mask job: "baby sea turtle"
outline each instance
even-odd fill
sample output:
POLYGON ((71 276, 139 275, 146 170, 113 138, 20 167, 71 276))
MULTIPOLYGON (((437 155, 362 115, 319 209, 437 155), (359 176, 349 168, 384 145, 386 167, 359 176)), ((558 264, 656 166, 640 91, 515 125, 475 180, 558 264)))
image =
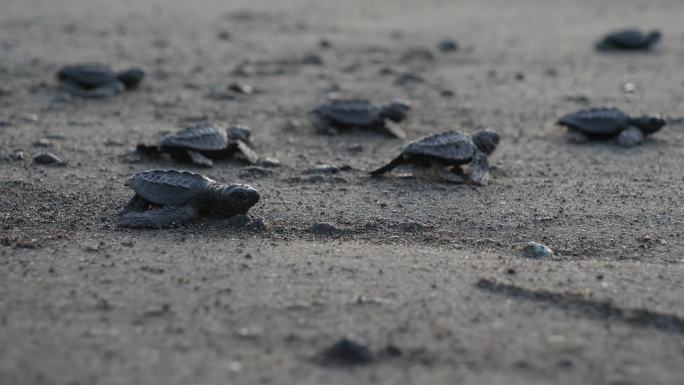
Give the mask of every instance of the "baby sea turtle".
POLYGON ((397 124, 405 120, 410 109, 410 102, 402 100, 397 100, 385 106, 379 106, 366 99, 333 99, 323 104, 311 111, 310 115, 312 123, 318 130, 334 134, 340 129, 355 127, 363 129, 376 129, 384 131, 398 138, 405 138, 406 134, 397 124))
POLYGON ((260 198, 259 192, 247 185, 237 184, 222 184, 200 174, 186 171, 166 170, 154 170, 137 173, 128 180, 127 185, 134 190, 135 194, 120 212, 118 222, 120 226, 137 228, 150 227, 168 227, 188 222, 201 215, 205 215, 227 218, 237 215, 246 214, 248 210, 258 202, 260 198))
POLYGON ((489 130, 479 130, 470 135, 455 131, 446 132, 425 137, 409 143, 403 150, 399 156, 386 165, 369 173, 373 176, 377 176, 392 170, 399 165, 410 164, 425 166, 434 166, 442 179, 455 183, 463 183, 462 172, 460 165, 469 164, 468 175, 471 181, 480 185, 486 185, 490 179, 488 156, 495 150, 501 138, 497 132, 489 130))
POLYGON ((585 109, 565 115, 558 120, 558 124, 568 128, 568 137, 572 142, 582 143, 592 139, 603 140, 617 138, 617 143, 622 146, 631 147, 642 143, 646 136, 659 131, 666 124, 665 120, 656 115, 645 115, 634 118, 630 117, 619 109, 611 107, 600 107, 585 109))
POLYGON ((662 36, 661 32, 656 30, 646 33, 636 29, 625 29, 627 30, 617 31, 609 34, 596 44, 596 49, 601 50, 648 50, 658 43, 662 36))
POLYGON ((249 145, 251 130, 245 126, 235 126, 225 129, 212 122, 202 122, 185 128, 178 132, 162 138, 159 145, 149 145, 141 144, 136 147, 139 152, 149 156, 157 156, 161 153, 168 153, 174 160, 189 161, 197 165, 205 167, 213 167, 212 159, 225 159, 237 152, 241 153, 249 163, 255 164, 259 161, 259 157, 249 145))
POLYGON ((134 67, 123 71, 117 72, 112 71, 109 66, 97 64, 81 64, 77 65, 64 66, 57 74, 57 77, 61 84, 61 88, 70 94, 82 97, 95 98, 103 98, 115 95, 123 91, 136 88, 142 80, 145 74, 142 70, 134 67))

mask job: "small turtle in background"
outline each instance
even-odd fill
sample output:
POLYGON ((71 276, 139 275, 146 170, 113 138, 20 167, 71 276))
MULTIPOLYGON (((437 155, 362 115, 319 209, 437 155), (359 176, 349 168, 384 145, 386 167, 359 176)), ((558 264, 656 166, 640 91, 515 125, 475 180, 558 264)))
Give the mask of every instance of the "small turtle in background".
POLYGON ((379 106, 366 99, 333 99, 321 105, 310 112, 310 117, 313 125, 320 131, 336 135, 338 129, 357 127, 363 129, 374 129, 384 131, 398 138, 405 138, 406 134, 397 124, 405 120, 410 109, 410 102, 402 100, 396 100, 386 106, 379 106))
POLYGON ((666 121, 657 115, 645 115, 637 117, 630 117, 619 109, 611 107, 600 107, 581 110, 562 116, 557 123, 568 128, 568 139, 576 143, 581 143, 591 140, 607 140, 616 138, 619 145, 626 147, 631 147, 642 143, 646 136, 656 133, 665 126, 666 121))
POLYGON ((60 82, 60 88, 72 95, 88 98, 104 98, 113 96, 123 91, 137 88, 145 75, 144 71, 138 68, 133 67, 123 71, 117 72, 112 71, 109 66, 97 64, 80 64, 74 65, 66 66, 59 70, 57 77, 60 82))
POLYGON ((188 161, 203 167, 213 167, 213 159, 226 159, 239 151, 249 163, 255 164, 259 161, 259 157, 250 146, 250 140, 251 130, 245 126, 235 126, 225 129, 212 122, 202 122, 185 128, 178 132, 162 138, 158 145, 138 144, 137 151, 147 156, 158 157, 160 153, 169 154, 172 159, 180 161, 188 161))
POLYGON ((259 193, 250 186, 239 184, 223 184, 199 174, 186 171, 166 170, 151 170, 134 174, 126 183, 134 190, 135 194, 120 212, 118 222, 119 226, 135 228, 156 228, 169 227, 188 222, 202 215, 223 218, 246 214, 260 199, 259 193))
POLYGON ((461 169, 461 165, 469 164, 467 175, 472 182, 479 185, 487 185, 490 178, 488 157, 496 148, 500 140, 500 136, 497 132, 489 130, 479 130, 470 135, 455 131, 446 132, 425 137, 409 143, 403 150, 399 156, 386 165, 369 173, 374 177, 390 171, 400 165, 409 164, 435 167, 442 179, 455 183, 464 183, 464 173, 461 169))
POLYGON ((654 47, 660 40, 662 36, 661 32, 656 30, 646 33, 636 29, 625 29, 627 30, 617 31, 608 34, 594 46, 600 51, 619 50, 648 50, 654 47))

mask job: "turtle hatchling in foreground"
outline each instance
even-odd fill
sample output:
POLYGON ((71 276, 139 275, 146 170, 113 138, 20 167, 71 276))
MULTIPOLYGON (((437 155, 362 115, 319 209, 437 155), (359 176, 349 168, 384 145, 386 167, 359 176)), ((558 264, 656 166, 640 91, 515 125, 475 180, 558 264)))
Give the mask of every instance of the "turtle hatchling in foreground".
POLYGON ((161 153, 169 154, 172 159, 180 161, 189 161, 197 165, 205 167, 213 167, 212 159, 224 159, 230 157, 237 152, 241 153, 248 162, 255 164, 259 161, 259 157, 249 145, 251 132, 247 126, 234 126, 226 129, 213 122, 203 122, 185 128, 178 132, 164 137, 158 145, 151 145, 141 144, 137 146, 137 151, 145 155, 157 157, 161 153))
POLYGON ((648 50, 654 47, 660 40, 662 35, 660 31, 652 31, 648 33, 643 32, 637 29, 627 29, 607 34, 603 39, 596 44, 596 49, 601 51, 612 50, 648 50))
POLYGON ((103 98, 113 96, 125 90, 137 88, 145 75, 144 71, 134 67, 120 72, 114 72, 109 66, 98 64, 78 64, 63 67, 57 74, 61 89, 72 95, 89 98, 103 98))
POLYGON ((631 147, 642 143, 646 136, 656 133, 666 125, 666 121, 657 115, 644 115, 637 117, 630 117, 619 109, 611 107, 600 107, 585 109, 565 115, 558 120, 558 124, 568 128, 568 137, 572 142, 581 143, 591 140, 607 140, 616 138, 619 145, 627 147, 631 147))
POLYGON ((352 128, 373 129, 384 131, 398 138, 405 138, 406 134, 397 124, 406 119, 410 106, 409 101, 397 100, 385 106, 379 106, 366 99, 333 99, 323 104, 311 111, 310 116, 313 125, 320 131, 335 134, 338 129, 352 128))
POLYGON ((260 195, 255 189, 247 185, 237 184, 223 184, 199 174, 186 171, 166 170, 153 170, 135 174, 127 183, 136 193, 119 213, 119 225, 124 227, 141 228, 154 228, 169 227, 188 222, 200 216, 212 216, 222 218, 226 218, 247 213, 249 209, 259 201, 260 195))
POLYGON ((399 156, 386 165, 369 173, 374 177, 390 171, 399 165, 410 164, 424 166, 431 166, 436 168, 441 178, 454 183, 463 183, 465 173, 461 170, 460 165, 469 164, 467 175, 472 182, 481 185, 487 185, 490 178, 488 157, 496 148, 500 139, 498 132, 488 130, 479 130, 471 135, 455 131, 451 131, 424 137, 408 144, 403 150, 399 156))

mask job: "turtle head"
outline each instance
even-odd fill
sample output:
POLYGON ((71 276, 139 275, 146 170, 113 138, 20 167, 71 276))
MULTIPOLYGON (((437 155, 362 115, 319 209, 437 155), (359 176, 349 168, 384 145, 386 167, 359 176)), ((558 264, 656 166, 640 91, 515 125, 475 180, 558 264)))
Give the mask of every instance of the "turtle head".
POLYGON ((500 139, 500 135, 495 131, 491 130, 486 130, 482 129, 474 132, 472 136, 473 141, 479 150, 488 155, 492 153, 496 148, 499 143, 500 139))
POLYGON ((241 125, 237 125, 232 127, 228 128, 227 132, 229 140, 240 140, 246 143, 248 143, 250 139, 251 131, 249 127, 241 125))
POLYGON ((248 185, 238 184, 234 184, 230 185, 223 185, 218 188, 216 212, 229 216, 241 214, 246 214, 248 210, 258 202, 260 198, 260 196, 257 190, 248 185))
POLYGON ((380 113, 381 118, 385 118, 397 123, 402 121, 406 118, 409 111, 411 107, 409 102, 405 100, 396 100, 388 105, 382 107, 380 113))
POLYGON ((646 135, 652 134, 657 132, 665 126, 666 122, 663 118, 658 115, 645 115, 638 117, 631 119, 630 123, 638 128, 646 135))
POLYGON ((116 78, 123 83, 126 89, 132 89, 137 88, 140 83, 145 75, 144 71, 138 68, 133 67, 123 71, 117 73, 116 78))
POLYGON ((662 34, 660 31, 654 30, 655 31, 651 31, 648 35, 648 41, 652 44, 654 44, 660 41, 662 34))

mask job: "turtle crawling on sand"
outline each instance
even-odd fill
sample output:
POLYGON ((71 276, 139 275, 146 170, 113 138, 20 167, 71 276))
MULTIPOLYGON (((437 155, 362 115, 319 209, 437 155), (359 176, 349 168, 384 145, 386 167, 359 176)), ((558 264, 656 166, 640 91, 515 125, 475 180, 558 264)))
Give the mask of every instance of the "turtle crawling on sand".
POLYGON ((169 227, 188 222, 202 215, 224 218, 244 214, 259 201, 260 197, 259 193, 249 185, 219 183, 200 174, 185 171, 167 170, 154 170, 137 173, 128 180, 127 185, 133 189, 135 194, 120 212, 118 222, 119 226, 137 228, 153 228, 169 227))
POLYGON ((662 35, 660 31, 655 30, 648 33, 645 33, 637 29, 628 29, 610 33, 595 45, 596 49, 601 51, 612 50, 648 50, 655 46, 660 40, 662 35))
POLYGON ((410 102, 402 100, 396 100, 386 106, 379 106, 366 99, 333 99, 319 106, 310 112, 310 117, 313 124, 319 131, 336 134, 338 129, 357 127, 363 129, 375 129, 384 131, 398 138, 405 138, 406 134, 397 124, 405 120, 410 109, 410 102))
POLYGON ((226 159, 239 151, 249 163, 255 164, 259 161, 259 157, 249 145, 251 132, 247 126, 234 126, 226 129, 212 122, 202 122, 185 128, 178 132, 162 138, 158 145, 139 144, 136 150, 142 154, 155 157, 162 153, 168 153, 174 160, 189 161, 199 166, 212 167, 213 163, 211 159, 226 159))
POLYGON ((425 137, 409 143, 403 150, 399 156, 386 165, 369 173, 374 177, 390 171, 399 165, 410 164, 435 167, 442 179, 456 183, 464 183, 463 172, 459 166, 469 164, 467 175, 471 181, 479 185, 487 185, 490 179, 488 157, 497 147, 500 137, 497 132, 489 130, 479 130, 470 135, 455 131, 446 132, 425 137))
POLYGON ((616 108, 610 107, 600 107, 585 109, 565 115, 559 119, 557 123, 568 128, 568 137, 572 142, 581 143, 591 140, 607 140, 616 138, 619 145, 626 147, 631 147, 642 143, 646 136, 656 133, 667 123, 659 115, 645 115, 633 118, 616 108))
POLYGON ((145 75, 144 71, 134 67, 123 71, 117 72, 112 71, 109 66, 97 64, 81 64, 66 66, 59 70, 57 77, 63 90, 72 95, 89 98, 104 98, 113 96, 123 91, 136 88, 140 83, 145 75))

